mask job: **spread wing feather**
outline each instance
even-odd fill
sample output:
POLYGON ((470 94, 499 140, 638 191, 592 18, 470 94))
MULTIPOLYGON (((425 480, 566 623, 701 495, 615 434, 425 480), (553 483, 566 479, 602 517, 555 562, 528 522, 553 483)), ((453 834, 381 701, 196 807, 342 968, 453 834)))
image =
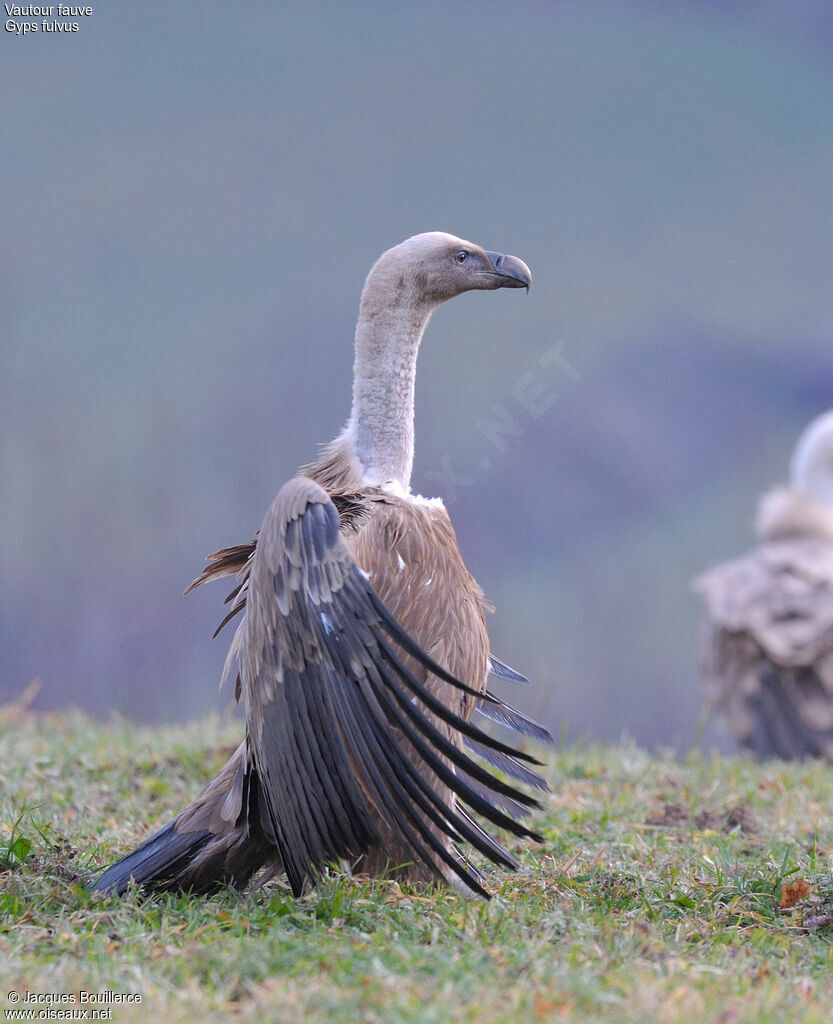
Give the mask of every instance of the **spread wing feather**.
MULTIPOLYGON (((234 546, 214 552, 208 556, 208 564, 199 577, 193 580, 186 589, 186 594, 201 584, 232 574, 242 575, 242 579, 225 598, 224 603, 232 606, 213 633, 214 639, 230 621, 245 609, 251 559, 256 551, 257 539, 248 544, 234 546)), ((479 694, 477 711, 488 719, 545 743, 553 743, 552 736, 549 730, 487 691, 485 695, 479 694)), ((529 683, 528 678, 491 653, 489 660, 489 671, 498 678, 517 684, 525 685, 529 683)), ((355 499, 343 499, 337 506, 342 526, 346 516, 352 516, 351 524, 359 520, 358 503, 355 499)), ((441 678, 447 678, 442 671, 437 671, 441 678)))
POLYGON ((403 631, 376 594, 339 535, 339 514, 324 490, 308 478, 298 477, 282 488, 265 519, 251 563, 244 615, 233 643, 246 710, 251 753, 263 791, 271 829, 293 891, 300 892, 305 880, 327 861, 357 857, 380 840, 373 819, 377 814, 418 859, 431 863, 441 860, 475 892, 484 893, 475 873, 449 847, 443 836, 464 840, 498 863, 514 867, 514 860, 463 809, 439 796, 431 779, 444 783, 464 804, 488 820, 519 835, 538 837, 497 808, 503 799, 520 806, 536 806, 535 800, 495 777, 464 753, 449 736, 457 735, 537 785, 543 782, 516 759, 539 763, 471 725, 440 703, 405 665, 392 646, 391 640, 429 671, 463 691, 477 693, 436 664, 403 631))
POLYGON ((524 766, 514 757, 490 748, 467 737, 464 741, 466 747, 489 764, 515 779, 543 791, 548 791, 549 787, 547 783, 540 775, 524 766))
POLYGON ((512 668, 492 654, 489 660, 489 671, 496 676, 512 683, 525 685, 529 683, 529 679, 518 671, 512 668))
POLYGON ((484 699, 478 705, 476 710, 487 719, 548 744, 553 742, 552 735, 548 729, 492 694, 487 690, 484 699))
MULTIPOLYGON (((216 551, 207 556, 206 560, 209 564, 203 569, 202 573, 189 584, 185 591, 186 594, 198 586, 208 581, 230 575, 237 575, 245 566, 255 551, 257 540, 253 541, 247 544, 234 546, 216 551)), ((240 588, 238 586, 226 599, 227 603, 233 599, 240 588)))

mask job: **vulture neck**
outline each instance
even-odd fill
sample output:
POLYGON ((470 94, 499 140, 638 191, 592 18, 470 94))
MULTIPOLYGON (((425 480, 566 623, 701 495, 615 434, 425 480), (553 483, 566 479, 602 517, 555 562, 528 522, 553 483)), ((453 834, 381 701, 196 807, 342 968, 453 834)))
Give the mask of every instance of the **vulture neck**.
POLYGON ((765 494, 760 501, 755 525, 758 539, 764 542, 781 540, 819 538, 833 543, 833 508, 809 495, 794 488, 779 487, 765 494))
POLYGON ((414 444, 414 390, 417 355, 421 339, 434 307, 400 291, 391 302, 390 294, 380 302, 371 274, 363 294, 356 331, 352 407, 350 418, 344 435, 350 442, 360 467, 363 485, 374 487, 395 486, 408 491, 412 468, 414 444))

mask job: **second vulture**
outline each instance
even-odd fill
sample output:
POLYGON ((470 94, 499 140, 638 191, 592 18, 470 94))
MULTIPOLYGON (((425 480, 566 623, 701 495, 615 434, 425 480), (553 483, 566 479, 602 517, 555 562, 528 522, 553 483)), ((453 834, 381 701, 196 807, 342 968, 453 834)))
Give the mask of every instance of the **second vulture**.
POLYGON ((833 411, 814 419, 801 436, 792 457, 789 487, 779 487, 762 497, 757 522, 758 546, 745 556, 709 570, 695 579, 694 586, 704 600, 703 671, 712 704, 723 714, 735 739, 760 757, 777 756, 787 759, 818 755, 833 761, 833 411))
POLYGON ((178 888, 204 893, 226 883, 241 887, 262 867, 285 872, 295 895, 330 862, 346 861, 373 875, 387 872, 411 880, 438 880, 487 896, 482 876, 460 847, 466 843, 499 865, 515 867, 514 857, 478 822, 478 817, 520 836, 540 838, 519 821, 537 801, 483 766, 481 758, 519 782, 547 788, 530 765, 535 759, 481 730, 471 719, 475 713, 547 742, 548 731, 489 693, 488 674, 526 681, 490 654, 482 591, 465 567, 443 502, 411 494, 415 368, 422 335, 436 306, 466 291, 530 287, 531 274, 524 262, 439 231, 416 235, 384 253, 371 270, 362 293, 356 331, 352 408, 346 427, 321 455, 278 492, 253 543, 216 552, 195 584, 238 573, 229 617, 242 613, 227 659, 226 673, 237 669, 236 695, 245 707, 246 737, 225 766, 184 811, 102 875, 93 888, 124 893, 131 882, 154 890, 178 888))

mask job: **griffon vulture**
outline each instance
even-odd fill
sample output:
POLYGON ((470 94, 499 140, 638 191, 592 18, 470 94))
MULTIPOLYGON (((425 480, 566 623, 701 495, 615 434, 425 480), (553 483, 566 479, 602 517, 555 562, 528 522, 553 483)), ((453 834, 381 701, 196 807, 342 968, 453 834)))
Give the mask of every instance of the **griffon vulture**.
POLYGON ((474 712, 547 742, 549 733, 487 690, 488 673, 526 681, 490 655, 482 591, 464 565, 444 503, 411 494, 415 368, 422 335, 436 306, 466 291, 530 287, 531 273, 519 258, 492 252, 443 232, 416 235, 384 253, 371 270, 362 293, 356 331, 352 408, 346 427, 320 456, 280 489, 253 543, 216 552, 194 584, 237 573, 228 619, 242 611, 226 663, 226 673, 237 667, 236 695, 245 705, 246 738, 224 767, 184 811, 98 879, 95 890, 124 892, 131 881, 148 888, 207 892, 224 883, 242 887, 260 867, 284 871, 296 896, 327 862, 346 861, 371 874, 390 872, 409 880, 439 880, 485 896, 482 877, 457 844, 468 844, 500 866, 516 867, 513 857, 483 828, 474 815, 523 837, 540 838, 517 820, 538 804, 532 797, 492 773, 463 750, 464 746, 518 781, 545 789, 545 782, 526 764, 540 762, 482 731, 471 719, 474 712))
POLYGON ((744 557, 713 568, 695 579, 694 586, 705 602, 702 662, 710 701, 724 715, 736 740, 760 756, 798 757, 819 755, 833 761, 833 411, 814 420, 803 433, 792 456, 789 486, 776 488, 761 499, 756 526, 759 545, 744 557))

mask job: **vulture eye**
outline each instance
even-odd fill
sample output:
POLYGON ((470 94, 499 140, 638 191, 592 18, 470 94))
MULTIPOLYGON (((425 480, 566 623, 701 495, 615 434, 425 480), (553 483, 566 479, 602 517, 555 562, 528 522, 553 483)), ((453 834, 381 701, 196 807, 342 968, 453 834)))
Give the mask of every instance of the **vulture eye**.
POLYGON ((461 250, 456 253, 455 257, 456 263, 462 265, 467 261, 469 254, 466 250, 461 250))

